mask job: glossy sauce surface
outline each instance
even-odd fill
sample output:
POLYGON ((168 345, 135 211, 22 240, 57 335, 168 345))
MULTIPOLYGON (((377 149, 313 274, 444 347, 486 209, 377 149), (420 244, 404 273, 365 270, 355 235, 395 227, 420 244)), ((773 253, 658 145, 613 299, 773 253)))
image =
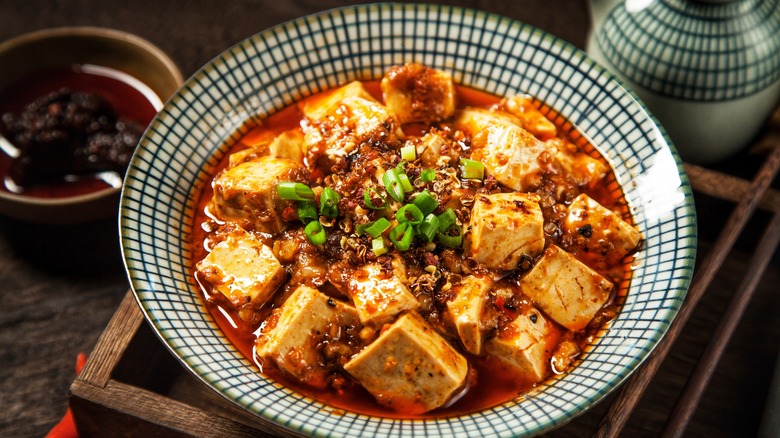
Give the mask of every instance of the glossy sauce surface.
MULTIPOLYGON (((151 89, 125 73, 106 67, 91 65, 73 65, 47 69, 27 76, 0 89, 0 116, 10 113, 19 114, 27 105, 48 94, 64 89, 97 94, 108 103, 118 117, 136 122, 143 127, 147 126, 163 103, 151 89)), ((99 191, 117 184, 116 180, 109 182, 90 174, 69 177, 65 180, 48 182, 21 188, 16 186, 7 178, 13 158, 6 151, 0 150, 0 190, 39 198, 59 198, 80 195, 99 191)), ((6 123, 0 123, 0 133, 10 140, 6 123)))
MULTIPOLYGON (((470 371, 469 385, 446 406, 424 414, 411 416, 389 410, 376 402, 373 396, 355 382, 337 390, 331 389, 319 390, 302 384, 278 371, 273 365, 267 366, 257 362, 253 351, 257 328, 244 324, 230 305, 220 305, 218 297, 211 297, 208 285, 202 283, 200 293, 204 304, 226 336, 245 356, 257 364, 263 374, 299 392, 329 405, 336 413, 340 409, 369 415, 393 418, 440 418, 478 411, 512 400, 531 389, 534 384, 521 378, 500 360, 488 355, 478 357, 466 352, 458 345, 459 352, 468 358, 470 371)), ((227 166, 229 155, 257 143, 262 139, 297 127, 303 115, 296 105, 292 105, 271 116, 261 127, 251 129, 226 155, 216 168, 207 170, 210 175, 215 175, 227 166)), ((583 191, 606 207, 629 217, 628 208, 614 174, 610 172, 598 186, 583 191)), ((211 186, 207 185, 202 188, 196 209, 195 225, 192 234, 193 260, 201 260, 208 254, 203 245, 208 233, 201 226, 210 220, 205 212, 213 194, 211 186)), ((630 265, 632 258, 628 257, 625 263, 608 272, 599 272, 614 281, 615 287, 608 303, 619 307, 624 301, 630 278, 630 265)), ((554 122, 560 131, 568 133, 567 138, 592 156, 603 160, 595 149, 564 119, 547 108, 542 108, 543 113, 554 122)), ((500 98, 475 90, 458 86, 459 106, 488 107, 498 102, 500 98)), ((584 351, 607 326, 576 334, 574 339, 584 351)), ((553 323, 553 327, 546 340, 549 350, 553 348, 567 332, 553 323)), ((378 81, 364 82, 365 88, 381 102, 382 97, 378 81)), ((424 128, 417 126, 404 126, 404 132, 408 135, 418 135, 424 128)), ((511 284, 507 278, 496 283, 496 288, 511 284)), ((270 314, 272 308, 268 306, 262 310, 263 319, 270 314)))

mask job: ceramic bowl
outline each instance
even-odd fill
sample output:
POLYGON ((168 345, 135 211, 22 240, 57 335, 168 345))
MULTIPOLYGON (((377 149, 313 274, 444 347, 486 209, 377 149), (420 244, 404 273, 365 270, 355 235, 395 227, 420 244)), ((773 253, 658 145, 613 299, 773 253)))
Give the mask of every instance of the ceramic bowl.
POLYGON ((120 204, 121 243, 131 286, 145 315, 169 350, 195 375, 226 398, 269 423, 271 429, 316 436, 525 436, 543 432, 567 422, 601 400, 637 368, 661 339, 685 297, 692 274, 696 245, 696 219, 690 186, 677 152, 641 102, 608 73, 575 47, 527 24, 474 10, 428 5, 382 4, 337 9, 301 18, 266 30, 230 48, 191 77, 160 112, 141 141, 129 168, 120 204), (590 139, 613 166, 646 242, 637 255, 627 297, 619 315, 603 336, 594 339, 584 360, 567 375, 545 382, 518 399, 467 415, 423 420, 381 418, 334 410, 261 375, 255 365, 227 340, 203 305, 191 271, 194 262, 189 240, 199 191, 210 180, 210 171, 250 126, 306 96, 351 80, 378 79, 389 66, 414 60, 452 73, 456 82, 494 94, 529 93, 571 121, 578 132, 590 139))
MULTIPOLYGON (((144 84, 158 96, 161 104, 182 84, 183 78, 178 68, 168 56, 151 43, 137 36, 117 30, 91 27, 68 27, 43 30, 19 36, 0 43, 0 88, 30 75, 49 68, 76 64, 81 65, 88 64, 111 68, 127 74, 144 84)), ((41 198, 0 191, 0 214, 24 221, 51 224, 77 223, 104 218, 117 213, 120 189, 116 187, 81 195, 55 198, 41 198)))

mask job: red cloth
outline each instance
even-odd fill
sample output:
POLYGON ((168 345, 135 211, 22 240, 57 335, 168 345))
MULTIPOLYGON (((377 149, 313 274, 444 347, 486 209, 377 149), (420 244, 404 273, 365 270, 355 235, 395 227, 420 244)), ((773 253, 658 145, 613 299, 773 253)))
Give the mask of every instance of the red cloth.
MULTIPOLYGON (((72 414, 68 407, 64 416, 57 425, 56 424, 46 436, 46 438, 77 438, 79 437, 72 414)), ((86 361, 86 356, 83 352, 77 355, 75 368, 77 376, 80 373, 86 361)))

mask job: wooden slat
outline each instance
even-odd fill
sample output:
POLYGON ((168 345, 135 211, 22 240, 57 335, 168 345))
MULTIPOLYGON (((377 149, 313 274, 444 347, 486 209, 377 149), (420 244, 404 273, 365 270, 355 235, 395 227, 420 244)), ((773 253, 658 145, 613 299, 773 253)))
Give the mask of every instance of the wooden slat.
POLYGON ((607 413, 603 418, 595 435, 599 437, 615 437, 621 432, 644 392, 693 312, 698 302, 706 291, 719 268, 722 265, 748 220, 752 215, 778 171, 780 164, 780 147, 775 147, 757 174, 746 193, 732 213, 723 231, 715 243, 712 251, 699 267, 694 277, 686 299, 677 316, 670 326, 666 334, 644 363, 622 387, 607 413))
MULTIPOLYGON (((713 171, 695 164, 685 163, 684 166, 692 186, 695 192, 736 203, 740 202, 750 188, 750 183, 743 179, 730 175, 713 171)), ((758 204, 759 208, 773 212, 780 212, 780 191, 770 188, 766 192, 758 204)))

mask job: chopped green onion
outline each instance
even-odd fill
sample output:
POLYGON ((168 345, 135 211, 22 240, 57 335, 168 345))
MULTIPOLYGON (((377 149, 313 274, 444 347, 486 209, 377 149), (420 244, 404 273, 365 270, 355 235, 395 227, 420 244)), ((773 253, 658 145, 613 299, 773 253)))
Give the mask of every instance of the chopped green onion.
POLYGON ((434 169, 428 168, 429 169, 424 169, 421 173, 420 177, 423 182, 430 182, 434 181, 436 176, 436 172, 434 169))
POLYGON ((383 209, 387 207, 387 199, 383 194, 378 191, 376 187, 370 187, 364 191, 364 204, 369 208, 375 210, 379 210, 383 209), (377 205, 372 202, 376 199, 381 200, 381 204, 377 205))
POLYGON ((285 200, 305 201, 314 199, 315 195, 311 188, 304 184, 295 182, 283 182, 278 184, 277 191, 280 197, 285 200))
POLYGON ((401 158, 406 161, 414 161, 416 158, 416 151, 415 146, 411 145, 412 146, 406 146, 401 148, 400 150, 401 154, 401 158))
POLYGON ((302 223, 307 224, 312 221, 317 221, 318 217, 316 206, 314 202, 308 201, 299 201, 297 207, 297 212, 298 216, 302 223))
POLYGON ((477 179, 482 180, 484 177, 484 164, 479 161, 463 158, 461 158, 460 161, 462 176, 465 179, 477 179))
POLYGON ((335 218, 338 214, 338 204, 340 200, 340 195, 333 189, 329 187, 325 187, 320 197, 320 214, 330 218, 335 218))
POLYGON ((448 232, 441 232, 437 233, 437 237, 440 243, 441 243, 445 246, 454 248, 461 247, 463 242, 463 238, 462 227, 458 226, 450 227, 450 230, 457 230, 458 234, 456 235, 452 235, 448 232))
POLYGON ((417 195, 412 201, 413 204, 419 208, 423 215, 427 215, 431 213, 438 207, 438 203, 426 189, 417 195))
POLYGON ((378 256, 382 255, 388 252, 388 248, 386 246, 383 237, 379 237, 372 240, 372 250, 375 255, 378 256))
POLYGON ((385 188, 387 192, 392 198, 398 202, 403 202, 404 198, 404 189, 402 183, 399 178, 398 174, 395 169, 388 169, 383 176, 383 181, 385 188))
POLYGON ((451 208, 447 208, 442 214, 438 215, 439 227, 439 233, 445 233, 449 230, 451 226, 455 225, 457 222, 457 218, 454 212, 451 208))
POLYGON ((315 245, 320 245, 326 242, 326 233, 324 228, 322 224, 318 221, 310 221, 306 226, 304 230, 307 240, 311 243, 315 245))
POLYGON ((438 231, 439 225, 439 221, 436 215, 432 214, 432 213, 425 217, 423 221, 418 227, 418 236, 420 236, 427 242, 431 242, 436 236, 438 231))
POLYGON ((366 232, 373 238, 377 238, 386 230, 392 225, 386 218, 381 218, 375 221, 357 225, 356 230, 359 235, 361 235, 366 232))
POLYGON ((392 229, 389 234, 389 237, 395 248, 401 251, 405 251, 410 248, 414 235, 414 231, 410 223, 401 223, 392 229))
POLYGON ((409 223, 413 225, 416 225, 422 222, 424 215, 422 211, 414 204, 406 204, 398 210, 396 214, 396 218, 399 223, 409 223))
POLYGON ((414 188, 411 183, 411 182, 405 172, 401 171, 403 172, 398 173, 398 178, 405 192, 410 192, 414 190, 414 188))

